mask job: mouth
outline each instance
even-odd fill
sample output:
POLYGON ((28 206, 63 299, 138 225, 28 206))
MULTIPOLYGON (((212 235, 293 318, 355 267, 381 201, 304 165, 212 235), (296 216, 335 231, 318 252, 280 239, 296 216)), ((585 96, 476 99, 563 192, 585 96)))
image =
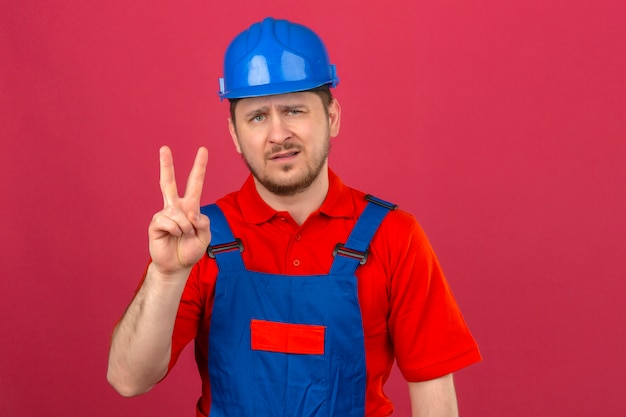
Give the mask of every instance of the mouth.
POLYGON ((278 153, 270 156, 268 160, 277 161, 288 160, 293 158, 298 155, 301 152, 297 150, 293 150, 291 151, 278 153))

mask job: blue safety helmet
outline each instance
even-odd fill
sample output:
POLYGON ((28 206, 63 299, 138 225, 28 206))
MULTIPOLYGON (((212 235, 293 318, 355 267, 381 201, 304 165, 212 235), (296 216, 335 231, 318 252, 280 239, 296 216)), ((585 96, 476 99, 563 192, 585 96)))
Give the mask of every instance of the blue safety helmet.
POLYGON ((330 64, 326 48, 319 36, 307 27, 284 20, 278 20, 268 17, 261 22, 255 23, 236 37, 229 46, 226 52, 224 62, 224 77, 219 79, 220 85, 219 97, 231 99, 262 96, 309 90, 327 84, 334 87, 339 83, 334 64, 330 64))

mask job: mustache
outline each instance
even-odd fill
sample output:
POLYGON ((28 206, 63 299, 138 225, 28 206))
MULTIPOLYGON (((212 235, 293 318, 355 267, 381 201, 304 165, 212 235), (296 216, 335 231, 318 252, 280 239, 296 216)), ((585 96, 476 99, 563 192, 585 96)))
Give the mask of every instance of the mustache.
POLYGON ((266 153, 266 157, 270 157, 271 155, 285 151, 294 150, 301 150, 301 146, 299 144, 291 142, 285 142, 284 144, 280 145, 273 145, 271 149, 266 153))

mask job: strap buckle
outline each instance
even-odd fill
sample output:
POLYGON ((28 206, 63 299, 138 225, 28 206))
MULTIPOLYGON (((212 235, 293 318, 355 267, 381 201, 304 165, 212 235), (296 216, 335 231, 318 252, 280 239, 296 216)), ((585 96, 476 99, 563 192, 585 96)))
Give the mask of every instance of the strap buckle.
POLYGON ((366 262, 369 254, 369 250, 363 252, 348 248, 342 243, 338 243, 335 247, 333 251, 333 257, 336 257, 337 254, 350 258, 360 260, 360 265, 364 265, 366 262))
POLYGON ((224 252, 232 251, 237 249, 241 252, 245 251, 241 239, 235 238, 235 241, 228 243, 211 246, 211 245, 208 246, 206 251, 208 256, 212 259, 215 259, 215 255, 224 252))
POLYGON ((368 201, 388 209, 391 210, 396 210, 399 206, 395 204, 382 200, 370 194, 368 194, 363 198, 368 201))

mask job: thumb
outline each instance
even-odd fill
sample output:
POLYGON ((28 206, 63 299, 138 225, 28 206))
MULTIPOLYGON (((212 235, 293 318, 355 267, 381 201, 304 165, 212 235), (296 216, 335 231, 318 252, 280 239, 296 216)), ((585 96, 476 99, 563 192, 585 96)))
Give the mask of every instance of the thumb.
POLYGON ((204 244, 209 245, 211 241, 210 222, 209 218, 205 215, 200 213, 195 214, 193 219, 190 219, 196 231, 197 238, 204 244))

